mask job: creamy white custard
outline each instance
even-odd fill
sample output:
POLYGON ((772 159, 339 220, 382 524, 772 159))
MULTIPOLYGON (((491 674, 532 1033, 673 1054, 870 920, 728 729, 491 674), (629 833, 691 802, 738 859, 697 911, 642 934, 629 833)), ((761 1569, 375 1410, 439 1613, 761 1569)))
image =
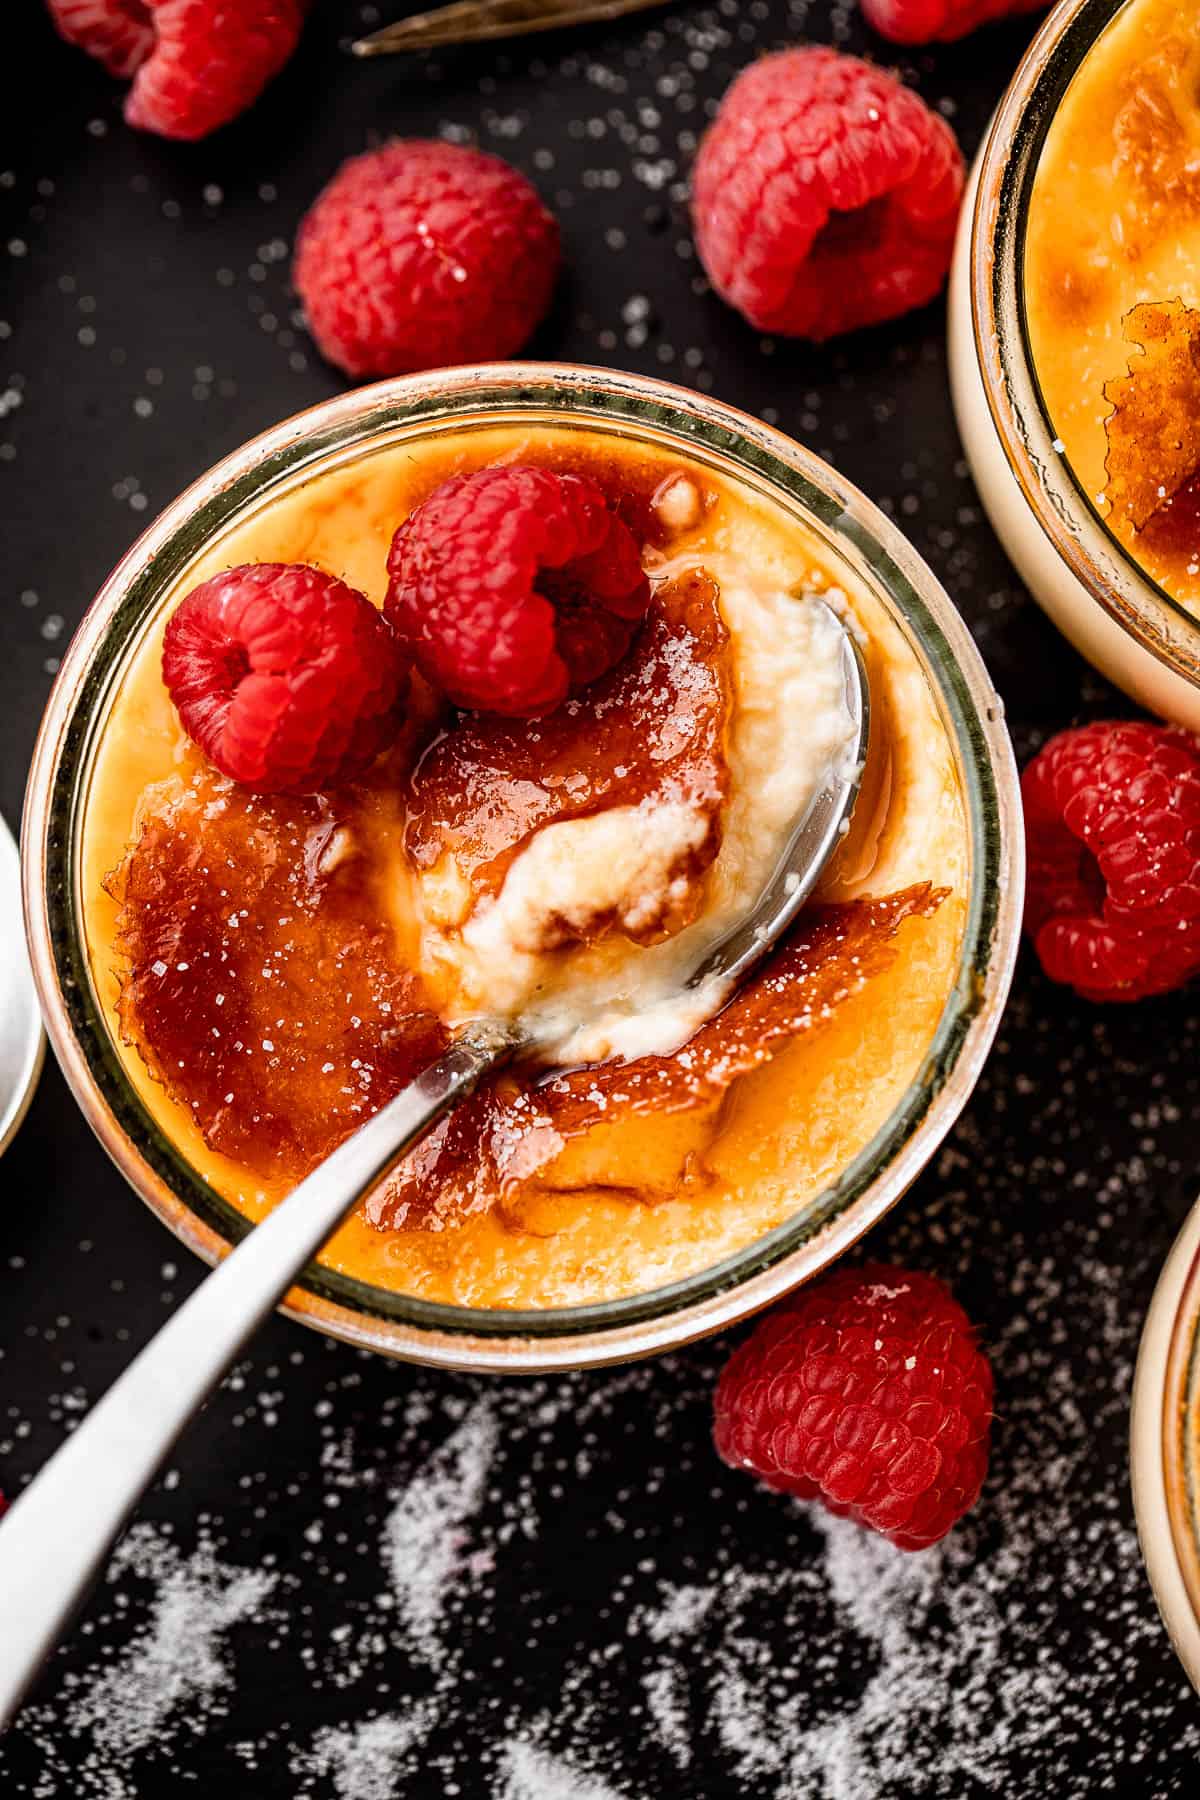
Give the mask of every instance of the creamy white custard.
MULTIPOLYGON (((849 772, 857 750, 857 734, 845 691, 842 629, 825 600, 757 586, 739 567, 708 563, 707 571, 719 584, 719 605, 730 636, 734 698, 729 745, 730 793, 722 821, 721 847, 706 878, 700 916, 659 942, 645 946, 630 940, 682 901, 680 865, 702 845, 713 825, 707 808, 657 797, 550 825, 537 832, 513 862, 497 895, 482 899, 463 923, 447 924, 447 895, 461 896, 463 885, 450 851, 418 886, 417 905, 423 917, 422 960, 454 982, 449 1013, 456 1024, 481 1015, 517 1018, 550 1060, 572 1064, 671 1052, 683 1044, 726 998, 722 984, 687 985, 711 949, 750 911, 778 864, 797 824, 829 779, 849 772), (562 944, 563 925, 583 931, 589 919, 613 914, 620 929, 591 944, 562 944)), ((677 563, 655 571, 664 580, 684 571, 677 563)))

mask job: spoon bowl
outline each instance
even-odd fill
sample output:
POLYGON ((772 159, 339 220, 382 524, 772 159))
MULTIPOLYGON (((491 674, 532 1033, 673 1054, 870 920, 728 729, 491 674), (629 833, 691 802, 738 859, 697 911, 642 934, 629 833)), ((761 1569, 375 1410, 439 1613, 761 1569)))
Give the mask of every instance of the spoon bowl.
POLYGON ((870 727, 869 686, 864 659, 852 631, 829 603, 809 595, 808 604, 819 607, 836 627, 840 635, 843 695, 851 727, 849 745, 830 762, 804 811, 797 820, 777 865, 753 906, 709 952, 689 980, 689 987, 720 981, 732 990, 791 927, 847 829, 856 800, 866 759, 870 727))

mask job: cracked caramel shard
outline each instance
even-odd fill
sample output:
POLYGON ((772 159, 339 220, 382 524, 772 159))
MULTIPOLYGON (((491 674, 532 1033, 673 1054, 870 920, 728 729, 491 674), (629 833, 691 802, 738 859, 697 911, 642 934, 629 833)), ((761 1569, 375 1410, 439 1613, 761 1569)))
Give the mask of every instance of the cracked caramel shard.
MULTIPOLYGON (((298 1180, 439 1054, 449 1039, 416 974, 395 962, 378 895, 362 877, 358 820, 368 807, 372 789, 338 798, 254 795, 229 783, 198 788, 171 779, 149 795, 138 836, 106 885, 120 909, 116 944, 122 981, 117 1010, 123 1035, 167 1094, 189 1109, 208 1147, 266 1176, 298 1180)), ((386 798, 386 761, 374 779, 386 798)))
POLYGON ((1105 426, 1107 441, 1105 498, 1114 527, 1140 533, 1200 468, 1200 311, 1179 299, 1135 305, 1123 318, 1123 337, 1134 347, 1124 375, 1105 384, 1103 392, 1112 409, 1105 426))
POLYGON ((896 935, 907 918, 933 916, 948 893, 925 882, 881 898, 807 907, 782 945, 721 1010, 674 1053, 586 1066, 539 1079, 536 1071, 506 1070, 485 1083, 436 1127, 366 1203, 366 1216, 378 1229, 396 1229, 405 1224, 442 1229, 473 1212, 488 1210, 548 1166, 571 1139, 582 1136, 611 1116, 666 1114, 714 1105, 737 1079, 770 1060, 787 1043, 825 1024, 847 1000, 892 966, 898 953, 896 935))

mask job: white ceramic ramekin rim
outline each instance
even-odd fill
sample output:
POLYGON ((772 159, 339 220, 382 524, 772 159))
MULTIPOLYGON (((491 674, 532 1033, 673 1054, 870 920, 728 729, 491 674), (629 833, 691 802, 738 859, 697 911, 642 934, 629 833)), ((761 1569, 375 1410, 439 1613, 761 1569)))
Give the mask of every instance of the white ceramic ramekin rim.
POLYGON ((1143 1330, 1134 1381, 1130 1431, 1132 1487, 1140 1545, 1158 1605, 1172 1643, 1193 1685, 1200 1693, 1200 1201, 1186 1219, 1159 1278, 1143 1330))
POLYGON ((978 162, 970 222, 969 293, 974 354, 992 423, 1011 473, 1032 515, 1070 574, 1096 606, 1146 656, 1194 686, 1200 684, 1200 620, 1144 573, 1119 541, 1073 475, 1043 401, 1026 329, 1023 278, 1025 233, 1031 189, 1041 149, 1059 101, 1092 45, 1128 0, 1059 0, 1031 43, 994 116, 978 162))

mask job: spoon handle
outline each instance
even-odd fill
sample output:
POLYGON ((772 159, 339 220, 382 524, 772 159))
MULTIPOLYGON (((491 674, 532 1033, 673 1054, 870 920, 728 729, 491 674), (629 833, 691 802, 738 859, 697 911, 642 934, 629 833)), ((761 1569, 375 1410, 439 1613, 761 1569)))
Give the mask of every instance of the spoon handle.
POLYGON ((222 1378, 238 1352, 364 1191, 387 1173, 409 1147, 513 1049, 512 1035, 498 1026, 469 1033, 340 1146, 222 1261, 141 1352, 37 1476, 0 1524, 0 1731, 11 1721, 30 1684, 110 1551, 113 1542, 190 1418, 222 1378))

